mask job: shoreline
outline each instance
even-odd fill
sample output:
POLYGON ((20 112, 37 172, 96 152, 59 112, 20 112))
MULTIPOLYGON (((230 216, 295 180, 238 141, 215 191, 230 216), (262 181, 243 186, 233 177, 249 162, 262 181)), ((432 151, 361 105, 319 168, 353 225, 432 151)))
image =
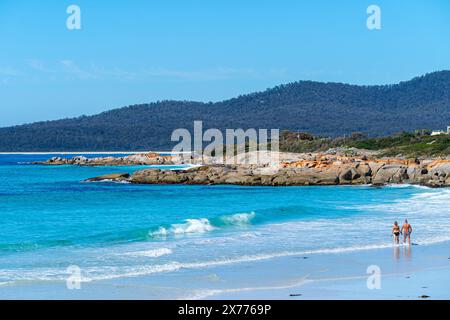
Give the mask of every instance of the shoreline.
POLYGON ((447 284, 450 279, 450 260, 448 249, 450 240, 438 243, 410 246, 404 245, 337 253, 313 253, 305 255, 280 256, 262 260, 249 261, 198 268, 181 268, 176 270, 144 275, 128 276, 82 283, 80 290, 67 290, 64 281, 41 281, 34 283, 25 282, 15 285, 0 285, 0 296, 4 299, 116 299, 180 299, 195 300, 286 299, 290 300, 363 299, 373 300, 382 299, 449 299, 450 293, 447 284), (369 275, 366 269, 374 264, 381 269, 380 289, 370 289, 366 286, 369 275))
MULTIPOLYGON (((352 299, 360 300, 397 299, 419 300, 424 299, 448 299, 450 295, 446 280, 450 280, 450 258, 448 254, 449 240, 439 243, 414 246, 403 245, 386 248, 340 254, 335 259, 344 263, 343 268, 352 270, 348 273, 338 271, 337 275, 330 271, 334 266, 330 262, 322 264, 326 257, 318 257, 320 267, 322 267, 323 275, 308 275, 296 282, 294 281, 284 286, 267 288, 261 287, 249 288, 211 292, 203 299, 264 299, 268 297, 272 299, 297 299, 301 300, 352 299), (377 266, 381 269, 380 288, 368 289, 367 284, 368 277, 372 275, 366 271, 369 266, 377 266), (394 252, 399 249, 399 256, 394 252)), ((328 260, 334 260, 331 256, 328 260)))

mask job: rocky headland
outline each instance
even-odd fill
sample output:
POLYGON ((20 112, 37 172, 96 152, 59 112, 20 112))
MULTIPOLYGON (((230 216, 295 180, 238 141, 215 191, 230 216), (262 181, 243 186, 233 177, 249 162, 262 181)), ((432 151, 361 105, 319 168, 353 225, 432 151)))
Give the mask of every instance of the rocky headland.
POLYGON ((103 157, 88 158, 83 156, 76 156, 71 158, 53 157, 46 161, 40 162, 35 162, 32 164, 51 165, 69 165, 92 166, 119 166, 142 165, 167 165, 174 164, 172 156, 167 156, 161 155, 157 153, 145 153, 141 154, 138 154, 120 157, 115 157, 111 156, 103 157))
MULTIPOLYGON (((374 185, 397 184, 414 184, 432 187, 450 187, 450 158, 430 159, 376 158, 373 154, 355 151, 350 156, 337 152, 300 154, 288 153, 280 153, 280 163, 276 166, 268 164, 256 165, 229 165, 215 164, 204 159, 202 164, 183 170, 142 169, 131 174, 125 173, 92 178, 86 181, 97 181, 101 180, 124 181, 137 184, 193 184, 206 185, 227 184, 253 186, 297 186, 320 185, 347 185, 370 184, 374 185)), ((175 159, 166 159, 167 163, 176 163, 175 159)), ((98 160, 94 163, 102 163, 98 160)))

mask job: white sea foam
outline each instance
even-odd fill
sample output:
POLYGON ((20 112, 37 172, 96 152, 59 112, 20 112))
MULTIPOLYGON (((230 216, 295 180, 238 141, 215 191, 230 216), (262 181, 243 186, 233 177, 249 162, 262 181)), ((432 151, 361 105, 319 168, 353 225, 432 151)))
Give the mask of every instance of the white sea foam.
POLYGON ((194 233, 204 233, 216 229, 211 224, 209 220, 205 218, 199 219, 186 219, 184 224, 174 224, 167 228, 163 227, 159 227, 158 230, 150 232, 149 234, 154 237, 163 236, 176 235, 194 233))
POLYGON ((171 250, 167 248, 158 248, 160 249, 145 250, 141 251, 127 252, 122 255, 124 255, 138 257, 149 257, 153 258, 160 257, 165 255, 169 255, 173 253, 172 250, 171 250))
POLYGON ((122 180, 106 179, 102 179, 104 180, 92 181, 84 181, 82 182, 89 183, 112 183, 127 184, 131 184, 131 182, 126 180, 122 180))
POLYGON ((405 188, 413 188, 425 190, 433 190, 433 188, 427 186, 416 184, 412 184, 405 183, 401 184, 387 184, 382 187, 385 188, 394 188, 398 189, 405 188))

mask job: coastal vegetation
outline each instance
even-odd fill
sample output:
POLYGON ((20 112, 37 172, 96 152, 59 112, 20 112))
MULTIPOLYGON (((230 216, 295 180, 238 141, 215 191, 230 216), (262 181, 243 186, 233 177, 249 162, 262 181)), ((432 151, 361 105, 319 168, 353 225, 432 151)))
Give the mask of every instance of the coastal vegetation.
POLYGON ((381 150, 380 156, 390 157, 389 156, 418 157, 446 156, 450 155, 450 135, 443 135, 435 136, 415 134, 404 132, 403 133, 396 135, 385 137, 368 139, 351 143, 350 146, 372 150, 381 150))
POLYGON ((444 157, 450 155, 450 134, 445 134, 433 136, 429 135, 429 130, 418 130, 413 133, 407 132, 403 132, 388 136, 368 138, 367 136, 361 133, 354 133, 348 136, 334 138, 326 137, 316 137, 308 133, 283 132, 280 141, 280 147, 281 151, 301 153, 308 152, 323 152, 335 148, 348 149, 350 153, 352 148, 371 150, 376 151, 378 157, 400 157, 407 158, 430 157, 444 157))

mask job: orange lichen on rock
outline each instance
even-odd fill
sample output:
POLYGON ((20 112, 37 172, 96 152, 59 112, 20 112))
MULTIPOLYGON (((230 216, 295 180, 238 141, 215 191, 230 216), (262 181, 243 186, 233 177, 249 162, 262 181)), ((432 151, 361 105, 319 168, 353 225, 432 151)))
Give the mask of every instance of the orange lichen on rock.
POLYGON ((144 155, 150 159, 156 158, 160 156, 160 154, 152 152, 151 153, 147 153, 144 155))
POLYGON ((444 159, 446 160, 441 159, 443 160, 434 160, 430 163, 427 166, 427 168, 431 169, 439 165, 441 165, 450 164, 450 159, 444 159))
POLYGON ((170 155, 160 155, 159 153, 149 152, 151 153, 146 153, 145 156, 150 159, 154 159, 158 158, 163 159, 169 161, 173 159, 174 158, 170 155))
MULTIPOLYGON (((337 155, 326 155, 318 154, 315 158, 315 160, 310 160, 304 159, 296 161, 288 162, 282 162, 282 168, 328 168, 334 166, 338 166, 350 164, 351 165, 360 163, 377 163, 381 165, 401 165, 413 167, 418 166, 422 163, 418 160, 414 159, 386 158, 387 159, 374 159, 376 158, 369 159, 366 157, 336 156, 337 155)), ((432 167, 436 165, 450 162, 450 160, 436 160, 431 163, 427 166, 432 167)))
POLYGON ((320 169, 327 168, 334 166, 338 166, 348 164, 354 164, 363 162, 367 162, 367 160, 358 157, 336 156, 324 155, 318 154, 315 158, 315 160, 302 160, 290 162, 283 162, 282 165, 283 168, 291 168, 295 167, 300 168, 316 168, 320 169))

